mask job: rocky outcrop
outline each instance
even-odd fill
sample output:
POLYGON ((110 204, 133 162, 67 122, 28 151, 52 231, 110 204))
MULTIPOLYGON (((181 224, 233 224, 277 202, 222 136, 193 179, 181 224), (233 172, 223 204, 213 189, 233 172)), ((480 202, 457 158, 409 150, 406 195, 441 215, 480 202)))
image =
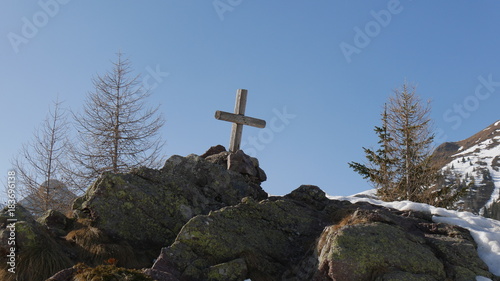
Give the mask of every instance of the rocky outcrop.
POLYGON ((383 210, 375 210, 375 212, 370 211, 356 212, 346 218, 340 224, 331 226, 325 229, 320 238, 318 245, 318 255, 321 280, 475 280, 475 276, 479 275, 492 277, 487 267, 477 255, 476 245, 467 230, 442 224, 427 222, 421 218, 411 217, 404 222, 393 213, 388 213, 383 210))
POLYGON ((242 203, 191 219, 183 228, 172 245, 164 249, 152 269, 158 272, 167 272, 180 280, 244 280, 248 278, 254 281, 267 280, 413 280, 473 280, 479 275, 494 278, 482 260, 477 256, 476 245, 466 229, 432 222, 430 215, 417 212, 401 212, 364 203, 353 204, 346 202, 328 200, 320 189, 314 186, 303 186, 284 197, 274 197, 259 202, 245 198, 242 203))
MULTIPOLYGON (((184 224, 194 216, 207 214, 211 211, 238 204, 245 197, 261 200, 267 198, 267 193, 259 186, 263 178, 243 172, 239 169, 227 169, 227 154, 225 163, 214 163, 196 155, 190 155, 186 157, 174 156, 167 160, 163 168, 157 170, 145 168, 136 169, 126 174, 117 174, 105 173, 88 189, 85 195, 77 199, 73 205, 74 217, 68 218, 59 212, 52 210, 42 215, 37 222, 20 204, 16 212, 18 239, 20 245, 17 249, 20 257, 28 255, 35 257, 46 254, 50 256, 57 255, 62 258, 52 267, 42 263, 46 259, 39 259, 35 264, 45 268, 49 275, 37 275, 18 279, 32 281, 44 279, 61 269, 83 261, 90 265, 98 265, 109 259, 116 259, 118 266, 137 268, 151 267, 161 248, 171 244, 184 224)), ((7 228, 7 213, 5 213, 0 224, 0 233, 7 240, 9 232, 7 228)), ((248 156, 243 154, 242 163, 235 166, 245 167, 250 162, 255 171, 262 171, 248 156)), ((1 281, 14 276, 6 272, 3 254, 1 258, 0 275, 5 276, 1 281)), ((9 250, 6 240, 0 246, 2 253, 9 250)))
MULTIPOLYGON (((220 147, 214 147, 202 156, 172 156, 161 170, 143 168, 134 170, 127 174, 103 174, 74 205, 75 218, 68 218, 58 212, 48 212, 36 221, 20 206, 18 216, 19 267, 29 268, 17 280, 41 281, 52 275, 51 281, 94 280, 105 277, 114 281, 125 275, 129 280, 188 281, 241 281, 249 279, 253 281, 282 280, 292 281, 315 280, 474 280, 476 276, 484 276, 497 281, 477 254, 476 245, 467 230, 458 227, 432 222, 430 214, 411 211, 400 211, 368 204, 328 199, 319 187, 303 185, 286 196, 270 197, 259 187, 265 173, 260 169, 257 161, 241 152, 231 154, 220 147), (124 268, 145 268, 141 272, 124 268), (88 265, 76 264, 83 261, 88 265)), ((7 211, 0 218, 2 239, 8 239, 7 211)), ((0 280, 16 280, 5 271, 5 261, 0 259, 0 280)))
POLYGON ((97 228, 114 240, 123 240, 129 244, 148 260, 152 261, 161 247, 172 243, 184 224, 194 216, 208 214, 210 211, 237 204, 245 197, 249 197, 259 200, 265 199, 267 195, 257 182, 243 174, 229 170, 224 166, 212 163, 196 155, 190 155, 186 157, 173 156, 168 159, 163 167, 159 170, 144 168, 136 169, 127 174, 114 174, 108 173, 99 178, 83 197, 79 198, 75 203, 73 208, 77 218, 91 220, 93 228, 97 228), (151 250, 142 252, 141 249, 151 250))
MULTIPOLYGON (((153 268, 157 270, 177 273, 178 278, 184 280, 243 280, 248 277, 254 280, 275 280, 293 265, 294 260, 304 255, 323 229, 327 220, 325 214, 304 202, 298 202, 284 198, 277 197, 258 202, 250 198, 245 198, 242 203, 213 212, 208 215, 195 217, 185 225, 174 243, 169 248, 164 248, 153 268)), ((310 189, 304 186, 302 190, 310 189)), ((316 192, 323 193, 317 188, 316 192)))

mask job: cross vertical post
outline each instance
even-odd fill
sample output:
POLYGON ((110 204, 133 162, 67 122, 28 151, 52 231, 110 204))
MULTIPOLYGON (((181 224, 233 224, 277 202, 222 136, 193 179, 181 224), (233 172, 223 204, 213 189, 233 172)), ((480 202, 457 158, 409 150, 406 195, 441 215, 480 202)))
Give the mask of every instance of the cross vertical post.
MULTIPOLYGON (((229 151, 234 152, 240 149, 242 134, 243 128, 243 124, 233 123, 232 126, 229 151)), ((240 115, 244 115, 245 113, 247 98, 247 89, 237 89, 236 100, 234 114, 240 115)))

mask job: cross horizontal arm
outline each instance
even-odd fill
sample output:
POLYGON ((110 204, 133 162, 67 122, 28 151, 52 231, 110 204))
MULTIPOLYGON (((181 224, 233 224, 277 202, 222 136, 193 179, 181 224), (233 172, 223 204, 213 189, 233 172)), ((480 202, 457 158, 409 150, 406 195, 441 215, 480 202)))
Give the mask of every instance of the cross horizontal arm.
POLYGON ((226 121, 233 122, 238 124, 247 125, 259 128, 265 128, 266 124, 266 121, 261 119, 254 118, 242 115, 235 114, 222 111, 216 111, 215 116, 216 119, 226 121))

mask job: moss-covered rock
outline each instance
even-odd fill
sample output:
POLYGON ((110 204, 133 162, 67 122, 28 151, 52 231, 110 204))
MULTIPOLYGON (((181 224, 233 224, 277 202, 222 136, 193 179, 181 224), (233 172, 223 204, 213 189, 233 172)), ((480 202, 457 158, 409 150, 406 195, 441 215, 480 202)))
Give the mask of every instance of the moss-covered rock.
POLYGON ((477 254, 477 248, 471 237, 469 240, 458 237, 453 237, 441 235, 430 234, 425 238, 432 247, 438 256, 442 258, 446 263, 450 265, 450 272, 453 276, 453 280, 471 280, 477 276, 489 276, 488 268, 486 264, 481 260, 477 254))
MULTIPOLYGON (((268 197, 259 184, 262 179, 244 169, 243 173, 227 169, 228 153, 215 148, 206 158, 191 155, 187 157, 172 156, 161 170, 141 168, 126 174, 103 174, 89 189, 85 195, 75 200, 73 219, 56 212, 49 213, 37 222, 20 206, 16 224, 19 264, 28 269, 20 280, 43 281, 45 276, 59 269, 83 262, 95 267, 73 267, 59 272, 51 280, 61 281, 88 280, 148 280, 142 272, 126 270, 120 267, 140 268, 149 267, 157 256, 154 266, 143 272, 157 281, 242 280, 263 281, 281 280, 292 281, 315 280, 404 280, 427 281, 472 280, 479 275, 497 281, 477 255, 476 245, 468 231, 458 227, 433 222, 430 214, 411 211, 399 211, 363 203, 329 200, 321 189, 315 186, 302 186, 283 197, 268 197), (105 261, 114 265, 100 266, 105 261)), ((0 216, 0 237, 4 246, 8 240, 8 212, 4 211, 0 216)), ((5 275, 5 255, 0 255, 0 280, 13 280, 13 275, 5 275)), ((244 162, 248 167, 258 168, 257 160, 244 162)))
POLYGON ((247 266, 245 260, 240 258, 232 261, 212 266, 208 269, 206 275, 208 281, 236 281, 245 279, 248 273, 247 266))
POLYGON ((73 221, 58 211, 54 210, 48 210, 40 216, 37 220, 40 224, 44 226, 56 237, 61 237, 66 235, 68 229, 72 224, 73 221))
POLYGON ((352 225, 348 225, 337 230, 332 226, 322 234, 328 236, 328 241, 321 249, 319 257, 320 266, 328 267, 330 277, 336 280, 369 280, 396 267, 401 271, 417 275, 427 275, 441 281, 445 276, 444 265, 433 253, 430 247, 418 243, 416 239, 411 239, 408 234, 398 227, 376 221, 375 223, 363 223, 352 225))
POLYGON ((298 281, 307 280, 404 280, 427 281, 472 280, 478 275, 497 280, 486 268, 477 255, 476 246, 468 231, 462 228, 433 222, 428 214, 417 212, 399 211, 363 203, 354 204, 327 199, 319 188, 312 186, 301 186, 285 197, 273 197, 259 202, 250 198, 244 198, 240 204, 195 217, 184 226, 171 246, 164 249, 152 269, 170 273, 180 280, 247 280, 257 281, 278 280, 298 281))
POLYGON ((328 214, 319 212, 312 203, 310 195, 319 193, 319 187, 305 186, 300 189, 308 192, 298 200, 279 198, 274 198, 259 202, 246 197, 240 204, 212 212, 208 215, 198 216, 189 221, 178 235, 174 244, 167 248, 163 249, 162 254, 153 268, 168 270, 173 267, 178 273, 179 280, 243 280, 247 278, 254 280, 280 280, 283 273, 303 256, 313 244, 323 229, 328 218, 328 214), (217 277, 217 273, 222 267, 225 272, 238 272, 230 278, 217 277), (240 265, 238 270, 230 271, 228 267, 234 268, 233 265, 240 265), (246 266, 242 267, 244 261, 246 266))
POLYGON ((222 165, 215 164, 195 155, 191 155, 187 157, 173 156, 167 160, 163 168, 159 170, 144 168, 135 169, 130 174, 116 174, 106 173, 98 179, 82 198, 76 200, 74 207, 77 218, 84 218, 92 220, 92 226, 102 231, 115 240, 124 240, 152 261, 162 246, 170 245, 186 222, 193 217, 200 214, 207 214, 211 211, 227 206, 238 204, 242 198, 249 196, 259 200, 267 198, 267 194, 256 184, 243 175, 226 169, 222 165))
POLYGON ((9 212, 5 209, 0 215, 0 220, 5 222, 1 224, 0 233, 0 252, 5 254, 0 255, 0 280, 9 281, 19 280, 20 281, 41 281, 48 278, 57 272, 72 265, 72 262, 62 246, 53 238, 51 234, 44 226, 39 223, 20 205, 16 206, 15 216, 16 222, 9 222, 8 219, 12 219, 9 212), (14 254, 13 259, 7 257, 7 253, 10 255, 14 254), (8 272, 12 267, 15 272, 8 272), (6 262, 15 262, 10 265, 6 262))
POLYGON ((48 210, 40 216, 37 220, 40 224, 47 226, 45 227, 60 229, 64 230, 67 227, 69 220, 66 216, 58 211, 54 210, 48 210))

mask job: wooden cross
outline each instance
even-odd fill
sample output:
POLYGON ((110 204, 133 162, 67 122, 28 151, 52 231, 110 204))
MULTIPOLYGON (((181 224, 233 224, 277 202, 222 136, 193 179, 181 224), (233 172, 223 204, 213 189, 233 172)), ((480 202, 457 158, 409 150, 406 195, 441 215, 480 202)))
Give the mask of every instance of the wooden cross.
POLYGON ((240 149, 241 140, 242 136, 243 125, 247 125, 260 128, 265 128, 266 124, 265 120, 245 116, 245 110, 247 98, 247 90, 243 89, 238 89, 237 91, 235 109, 234 114, 226 112, 220 111, 216 111, 215 116, 216 119, 226 121, 233 122, 230 143, 229 152, 235 152, 240 149))

